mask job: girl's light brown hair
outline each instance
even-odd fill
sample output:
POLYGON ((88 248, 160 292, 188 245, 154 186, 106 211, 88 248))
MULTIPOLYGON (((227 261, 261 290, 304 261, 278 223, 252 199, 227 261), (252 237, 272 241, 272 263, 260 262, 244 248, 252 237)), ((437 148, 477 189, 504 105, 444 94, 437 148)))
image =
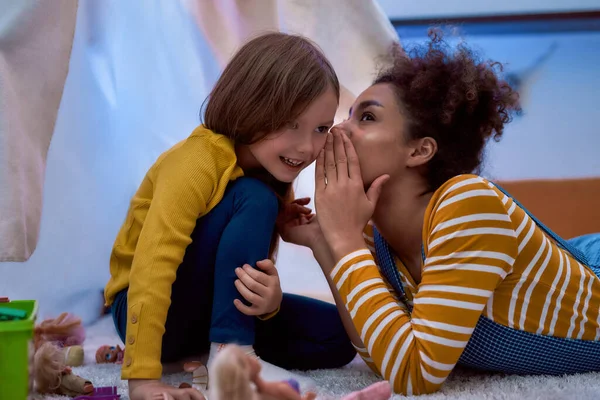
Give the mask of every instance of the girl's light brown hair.
MULTIPOLYGON (((280 129, 298 117, 311 103, 331 87, 339 100, 340 93, 339 81, 333 67, 319 48, 307 38, 297 35, 274 32, 265 34, 252 39, 239 49, 227 65, 207 99, 203 121, 204 126, 212 131, 231 138, 236 144, 247 145, 260 141, 267 135, 280 129)), ((292 202, 294 196, 291 184, 277 181, 272 177, 264 177, 260 178, 271 187, 280 199, 280 203, 292 202)), ((276 231, 272 238, 269 257, 274 260, 279 237, 276 231)))
POLYGON ((318 47, 308 39, 301 36, 282 33, 268 33, 251 40, 238 50, 226 67, 207 99, 203 122, 208 129, 231 138, 238 144, 251 144, 261 140, 265 135, 278 130, 301 114, 307 106, 329 88, 334 90, 338 99, 340 93, 339 82, 332 66, 318 47))

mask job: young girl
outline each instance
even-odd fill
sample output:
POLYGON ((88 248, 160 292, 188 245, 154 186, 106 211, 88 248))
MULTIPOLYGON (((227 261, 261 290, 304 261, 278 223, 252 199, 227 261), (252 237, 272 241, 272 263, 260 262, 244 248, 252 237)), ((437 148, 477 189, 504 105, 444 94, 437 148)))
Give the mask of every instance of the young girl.
POLYGON ((508 195, 486 179, 470 173, 479 169, 487 139, 499 138, 517 105, 517 96, 506 83, 498 79, 494 63, 479 62, 464 45, 453 51, 435 33, 428 46, 418 47, 407 55, 395 53, 395 63, 355 100, 348 119, 332 130, 316 167, 316 205, 318 218, 296 228, 295 241, 311 246, 335 292, 352 340, 369 366, 392 384, 396 392, 409 395, 436 392, 457 364, 483 370, 525 374, 559 374, 600 370, 600 234, 577 240, 588 255, 553 235, 508 195))
POLYGON ((223 345, 233 343, 241 345, 244 351, 287 369, 336 368, 350 362, 355 354, 334 306, 310 299, 281 293, 278 277, 272 260, 278 238, 275 225, 284 226, 300 214, 309 212, 306 198, 290 203, 291 183, 317 156, 332 125, 339 98, 339 84, 333 68, 321 52, 305 38, 273 32, 250 41, 235 54, 210 94, 204 115, 204 123, 187 138, 160 156, 145 177, 133 199, 125 221, 116 239, 110 261, 111 278, 105 289, 106 303, 111 305, 116 328, 126 346, 121 377, 129 380, 131 400, 166 393, 176 399, 199 398, 199 393, 189 389, 177 389, 161 384, 161 362, 169 362, 210 350, 209 362, 223 345), (247 304, 239 299, 240 292, 247 304))

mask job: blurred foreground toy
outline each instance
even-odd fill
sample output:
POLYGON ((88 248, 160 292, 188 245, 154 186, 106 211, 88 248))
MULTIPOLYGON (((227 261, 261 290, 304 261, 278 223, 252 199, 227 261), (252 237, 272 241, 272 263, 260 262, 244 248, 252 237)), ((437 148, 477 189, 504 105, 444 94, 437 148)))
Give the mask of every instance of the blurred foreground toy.
POLYGON ((78 396, 72 400, 119 400, 121 396, 117 393, 117 389, 116 385, 111 387, 103 387, 95 388, 92 394, 88 395, 78 396))
POLYGON ((37 391, 43 394, 54 394, 72 396, 92 394, 94 389, 92 382, 73 373, 70 366, 78 366, 83 364, 84 353, 81 345, 85 338, 85 332, 80 319, 70 313, 63 313, 54 319, 47 319, 34 328, 34 356, 33 369, 36 387, 37 391))

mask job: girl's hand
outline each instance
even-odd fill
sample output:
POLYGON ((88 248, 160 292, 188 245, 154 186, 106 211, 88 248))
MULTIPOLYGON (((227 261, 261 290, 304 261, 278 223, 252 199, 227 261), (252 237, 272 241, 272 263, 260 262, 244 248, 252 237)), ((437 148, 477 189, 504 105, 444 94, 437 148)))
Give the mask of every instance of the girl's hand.
POLYGON ((308 215, 301 215, 295 220, 291 221, 279 230, 281 236, 284 241, 298 245, 310 248, 314 250, 315 245, 324 242, 324 238, 316 214, 312 214, 308 215))
POLYGON ((271 260, 267 259, 256 262, 258 267, 263 271, 259 271, 246 264, 235 271, 238 278, 235 282, 235 286, 244 299, 253 305, 248 306, 238 299, 234 299, 234 304, 239 311, 246 315, 257 316, 268 314, 274 312, 280 306, 283 295, 277 270, 271 260))
POLYGON ((280 213, 276 222, 277 229, 283 240, 287 242, 302 246, 311 247, 316 238, 322 238, 322 234, 311 209, 304 207, 310 202, 310 198, 302 198, 294 200, 292 203, 287 204, 284 209, 280 213))
POLYGON ((308 196, 303 198, 299 198, 294 200, 290 203, 285 204, 282 210, 280 211, 276 221, 276 224, 278 227, 298 218, 300 216, 304 215, 306 216, 311 214, 312 210, 305 206, 309 204, 311 199, 308 196))
POLYGON ((382 175, 376 179, 365 194, 358 157, 352 144, 345 134, 334 128, 328 135, 324 149, 320 153, 316 161, 315 174, 315 201, 321 229, 335 259, 338 260, 348 254, 365 246, 361 233, 374 212, 383 184, 389 179, 389 175, 382 175))
POLYGON ((205 400, 205 398, 198 390, 191 388, 180 389, 163 383, 157 380, 129 380, 129 396, 131 400, 205 400))

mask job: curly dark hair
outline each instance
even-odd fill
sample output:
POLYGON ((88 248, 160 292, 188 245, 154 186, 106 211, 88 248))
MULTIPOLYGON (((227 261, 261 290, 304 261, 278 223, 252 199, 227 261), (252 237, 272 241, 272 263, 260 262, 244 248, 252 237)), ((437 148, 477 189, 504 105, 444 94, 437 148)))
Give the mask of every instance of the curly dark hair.
POLYGON ((445 181, 459 174, 479 172, 486 142, 491 137, 498 141, 503 133, 504 125, 512 119, 512 113, 520 111, 517 92, 513 91, 509 84, 499 79, 497 74, 502 71, 502 65, 496 62, 480 60, 464 43, 452 48, 445 42, 440 27, 429 30, 430 41, 425 45, 416 46, 405 53, 397 44, 392 51, 393 65, 382 71, 375 80, 373 84, 386 83, 392 85, 397 95, 400 107, 407 120, 409 138, 433 137, 439 149, 427 166, 427 178, 431 191, 439 188, 445 181))

